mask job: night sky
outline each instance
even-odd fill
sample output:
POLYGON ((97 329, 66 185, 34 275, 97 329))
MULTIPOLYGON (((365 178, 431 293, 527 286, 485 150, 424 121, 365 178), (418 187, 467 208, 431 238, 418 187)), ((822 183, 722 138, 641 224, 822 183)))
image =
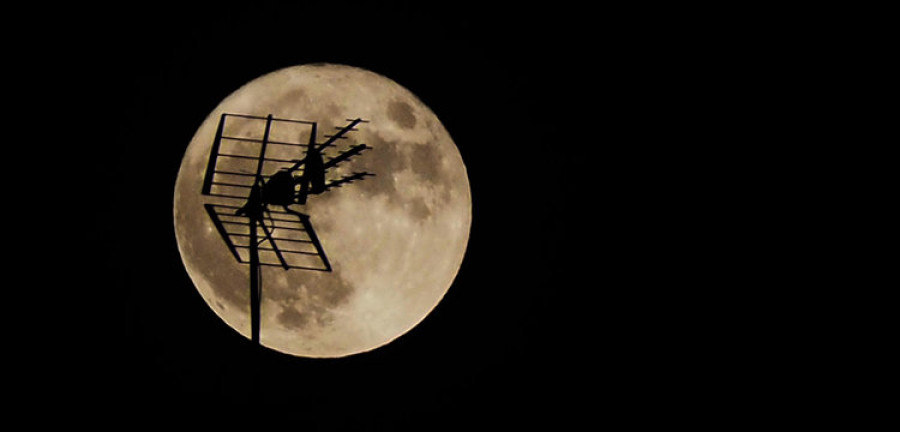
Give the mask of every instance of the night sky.
POLYGON ((90 143, 80 155, 99 168, 81 174, 83 180, 103 185, 82 231, 91 246, 90 258, 103 263, 85 276, 93 282, 91 312, 67 330, 76 336, 80 362, 71 363, 78 385, 95 388, 99 403, 164 412, 168 406, 200 404, 231 410, 254 406, 302 425, 365 425, 370 417, 379 421, 467 425, 479 418, 497 425, 557 422, 591 409, 600 371, 585 367, 607 354, 602 348, 612 340, 586 327, 604 316, 603 308, 586 308, 604 287, 600 275, 610 260, 599 259, 599 242, 592 236, 606 211, 602 192, 584 186, 589 177, 602 175, 604 162, 592 158, 605 139, 600 121, 611 122, 591 111, 602 102, 603 50, 590 43, 591 28, 584 22, 567 26, 562 17, 538 11, 495 10, 487 14, 451 6, 391 9, 347 7, 255 7, 210 11, 127 11, 127 18, 87 28, 71 45, 88 69, 75 76, 84 84, 75 91, 107 116, 105 140, 90 143), (442 301, 422 323, 397 340, 371 352, 333 360, 306 359, 254 348, 213 313, 197 292, 182 265, 175 241, 172 213, 174 184, 181 158, 197 127, 222 99, 248 81, 276 69, 311 62, 341 63, 368 69, 388 77, 413 92, 436 113, 460 150, 472 187, 473 219, 468 249, 457 278, 442 301))
POLYGON ((811 366, 792 357, 819 323, 800 318, 816 295, 791 292, 807 275, 781 276, 802 259, 800 240, 791 232, 801 220, 785 224, 782 216, 816 177, 773 202, 757 182, 778 191, 783 150, 797 145, 820 146, 795 131, 779 133, 803 114, 800 100, 820 101, 830 96, 820 70, 803 69, 804 56, 820 37, 793 24, 838 22, 811 18, 805 8, 795 15, 736 4, 731 9, 680 5, 581 6, 560 2, 521 6, 427 2, 405 5, 293 2, 291 6, 253 4, 215 8, 42 4, 7 14, 7 95, 25 95, 22 102, 10 100, 6 132, 25 132, 24 140, 7 139, 6 165, 24 171, 7 184, 33 201, 8 198, 5 207, 14 217, 7 231, 24 237, 11 243, 33 267, 7 264, 9 275, 33 279, 31 284, 10 284, 6 311, 14 312, 6 358, 28 364, 8 369, 10 380, 25 384, 7 391, 13 400, 40 407, 45 418, 113 422, 119 429, 155 419, 167 426, 172 411, 227 423, 250 415, 298 430, 330 429, 376 430, 404 423, 418 430, 508 430, 524 427, 563 431, 596 426, 722 419, 734 423, 793 408, 803 389, 828 386, 827 374, 797 381, 811 366), (298 358, 254 347, 219 319, 198 294, 181 262, 173 228, 173 192, 182 156, 198 126, 222 99, 249 81, 280 68, 315 62, 347 64, 384 75, 411 91, 437 115, 457 145, 468 172, 474 213, 468 248, 456 280, 438 306, 422 323, 390 344, 365 354, 330 360, 298 358), (78 417, 59 415, 59 408, 71 407, 78 417))

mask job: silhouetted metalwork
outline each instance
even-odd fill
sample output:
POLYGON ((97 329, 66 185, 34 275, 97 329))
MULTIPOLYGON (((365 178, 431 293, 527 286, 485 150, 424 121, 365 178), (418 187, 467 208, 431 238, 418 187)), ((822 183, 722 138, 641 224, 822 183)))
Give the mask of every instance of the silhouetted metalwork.
POLYGON ((251 330, 253 344, 259 344, 261 281, 260 266, 276 266, 288 270, 295 269, 330 272, 332 268, 323 246, 314 229, 309 216, 295 208, 306 204, 309 197, 373 175, 367 172, 358 172, 336 179, 326 180, 328 170, 371 148, 364 144, 357 144, 333 156, 326 156, 326 150, 335 147, 336 140, 346 140, 359 124, 368 122, 362 119, 347 119, 348 124, 333 134, 323 136, 327 139, 322 143, 317 142, 317 122, 248 115, 224 113, 220 118, 207 165, 201 193, 211 199, 203 205, 218 233, 236 260, 250 266, 251 330), (298 142, 290 140, 298 137, 307 139, 298 142))

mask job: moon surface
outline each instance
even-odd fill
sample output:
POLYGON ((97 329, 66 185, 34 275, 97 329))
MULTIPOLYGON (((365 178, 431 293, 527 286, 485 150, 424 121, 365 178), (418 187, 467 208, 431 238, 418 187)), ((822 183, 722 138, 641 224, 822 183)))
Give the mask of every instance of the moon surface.
MULTIPOLYGON (((341 357, 375 349, 401 336, 422 321, 443 298, 455 278, 465 254, 471 222, 471 196, 466 169, 456 145, 435 114, 412 93, 390 79, 370 71, 344 65, 320 64, 285 68, 257 78, 226 97, 202 123, 187 148, 177 178, 174 196, 174 225, 179 250, 187 272, 209 307, 230 327, 250 339, 249 265, 236 261, 203 208, 204 203, 224 203, 227 199, 201 195, 202 181, 221 113, 229 113, 313 121, 318 122, 317 143, 356 117, 368 120, 324 152, 328 158, 361 143, 373 147, 327 171, 326 182, 363 170, 376 175, 310 197, 305 205, 291 207, 308 215, 334 271, 328 272, 262 266, 260 344, 281 352, 303 357, 341 357)), ((305 150, 299 147, 292 159, 302 159, 305 150)), ((247 132, 237 129, 224 131, 235 136, 247 132)))

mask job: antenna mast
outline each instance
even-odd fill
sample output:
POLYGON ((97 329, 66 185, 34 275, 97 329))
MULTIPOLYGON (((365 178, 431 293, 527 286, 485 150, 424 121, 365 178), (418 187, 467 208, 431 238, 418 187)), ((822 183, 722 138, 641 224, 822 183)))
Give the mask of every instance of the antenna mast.
MULTIPOLYGON (((211 199, 203 205, 217 231, 236 260, 249 265, 251 340, 254 345, 260 345, 262 278, 261 266, 279 266, 285 270, 296 269, 330 272, 332 268, 308 215, 299 212, 288 207, 291 191, 287 192, 288 203, 282 195, 285 178, 283 171, 291 172, 299 170, 306 160, 294 157, 299 148, 306 147, 308 153, 321 153, 348 132, 355 131, 354 126, 367 121, 361 119, 349 120, 350 124, 318 146, 316 142, 317 122, 276 118, 271 114, 265 117, 249 115, 222 113, 211 149, 201 193, 211 199), (308 142, 287 142, 280 137, 301 135, 309 133, 308 142), (265 121, 262 136, 252 137, 254 129, 258 132, 261 120, 265 121), (237 122, 237 127, 229 128, 227 122, 237 122), (269 208, 279 204, 284 209, 269 208), (241 131, 237 134, 229 134, 230 130, 241 131), (277 176, 282 184, 275 186, 277 176)), ((331 181, 312 191, 306 191, 309 175, 305 166, 300 179, 301 192, 294 190, 294 204, 304 204, 306 193, 319 194, 374 174, 362 172, 331 181)), ((324 176, 325 171, 370 148, 363 144, 358 144, 325 161, 319 160, 319 175, 324 176)))

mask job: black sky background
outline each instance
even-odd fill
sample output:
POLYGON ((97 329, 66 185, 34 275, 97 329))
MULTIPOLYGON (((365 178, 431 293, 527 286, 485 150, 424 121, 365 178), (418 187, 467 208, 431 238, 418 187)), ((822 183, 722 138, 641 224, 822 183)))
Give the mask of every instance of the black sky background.
POLYGON ((143 415, 198 405, 233 414, 255 406, 303 426, 364 425, 370 421, 454 426, 542 424, 558 428, 596 412, 638 412, 650 404, 679 397, 684 358, 703 366, 689 352, 691 336, 667 325, 672 303, 686 301, 658 281, 697 282, 673 265, 648 265, 685 252, 674 223, 691 199, 653 171, 675 155, 658 137, 686 127, 665 118, 684 107, 685 88, 677 83, 691 47, 646 30, 643 13, 574 8, 473 8, 446 4, 417 6, 294 4, 290 5, 248 5, 205 10, 128 7, 105 19, 62 20, 51 43, 73 104, 73 130, 90 131, 77 147, 66 146, 73 165, 92 168, 72 172, 72 183, 96 185, 89 194, 73 193, 69 206, 86 210, 74 220, 80 247, 70 255, 89 294, 71 294, 80 305, 63 327, 73 348, 47 357, 65 379, 54 387, 56 397, 143 415), (210 311, 185 272, 176 246, 172 213, 174 184, 183 153, 198 126, 222 99, 248 81, 279 68, 313 62, 345 63, 385 75, 414 93, 437 114, 462 153, 472 190, 473 220, 469 245, 459 275, 443 300, 422 323, 392 343, 371 352, 340 359, 305 359, 254 348, 210 311))
POLYGON ((91 311, 66 327, 73 337, 78 359, 66 361, 78 387, 90 387, 97 404, 142 412, 200 403, 226 410, 259 407, 273 409, 306 425, 365 424, 368 418, 405 422, 427 417, 437 424, 461 422, 486 414, 497 422, 531 412, 541 418, 554 417, 557 409, 580 410, 579 397, 566 393, 569 383, 590 379, 574 373, 573 366, 596 347, 596 340, 571 336, 578 325, 570 314, 599 283, 574 277, 571 268, 586 262, 595 249, 570 214, 573 200, 595 200, 581 182, 587 151, 597 143, 596 117, 571 106, 572 90, 589 84, 580 80, 603 68, 581 60, 592 44, 546 26, 539 11, 478 14, 455 7, 324 7, 293 5, 190 10, 127 10, 116 19, 87 21, 74 39, 58 41, 70 55, 65 62, 87 119, 97 114, 96 130, 106 139, 86 140, 76 155, 96 168, 78 172, 78 181, 99 185, 89 197, 77 196, 73 205, 91 210, 84 218, 82 258, 100 265, 80 267, 91 290, 91 311), (214 315, 193 287, 178 254, 172 223, 173 190, 181 158, 195 130, 222 99, 248 81, 280 68, 312 62, 331 62, 361 67, 387 76, 412 91, 437 114, 457 144, 467 168, 473 196, 473 222, 468 250, 458 277, 441 303, 420 325, 390 344, 368 353, 332 360, 302 359, 267 350, 258 351, 214 315))
MULTIPOLYGON (((132 4, 19 4, 5 14, 5 166, 9 196, 4 202, 14 256, 7 266, 6 326, 9 396, 51 420, 130 427, 138 420, 168 428, 181 425, 172 412, 229 424, 252 416, 292 428, 369 430, 404 423, 419 430, 539 427, 555 430, 608 425, 765 423, 834 391, 819 358, 804 357, 826 321, 803 316, 810 310, 843 318, 843 309, 811 306, 822 290, 806 282, 812 273, 828 280, 842 268, 805 252, 832 239, 808 228, 814 219, 796 213, 820 178, 793 169, 815 166, 841 173, 842 165, 809 160, 832 143, 836 155, 858 139, 839 136, 832 82, 848 81, 837 72, 857 65, 834 56, 837 49, 865 58, 868 41, 852 42, 841 10, 809 5, 631 5, 400 3, 361 4, 326 2, 259 3, 210 7, 132 4), (409 333, 373 352, 336 360, 311 360, 256 350, 215 316, 192 286, 176 248, 172 214, 174 184, 183 152, 206 115, 237 87, 272 70, 310 62, 344 63, 381 73, 409 89, 436 113, 458 146, 469 172, 474 216, 469 246, 457 279, 435 311, 409 333)), ((880 40, 882 27, 872 26, 862 36, 880 40)))

